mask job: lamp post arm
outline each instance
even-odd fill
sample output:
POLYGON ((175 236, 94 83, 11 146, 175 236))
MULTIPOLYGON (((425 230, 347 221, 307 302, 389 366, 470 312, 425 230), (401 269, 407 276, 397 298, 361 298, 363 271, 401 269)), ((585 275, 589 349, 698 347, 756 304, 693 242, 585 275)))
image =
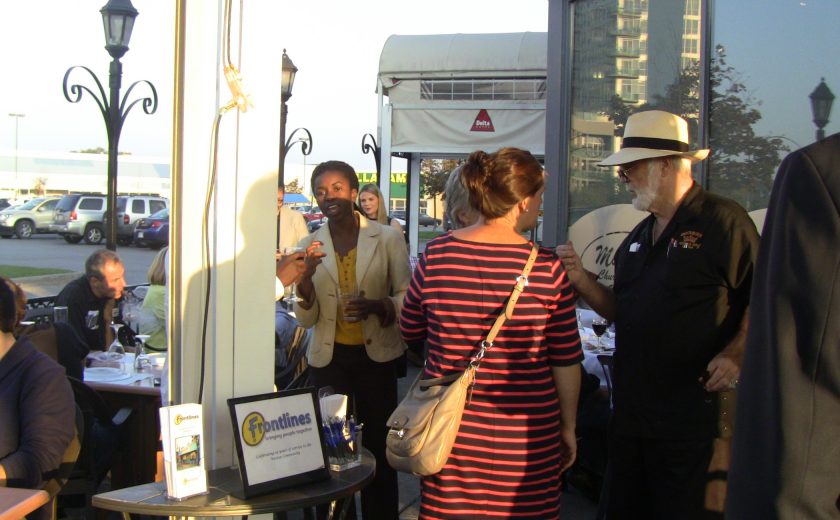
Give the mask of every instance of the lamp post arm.
POLYGON ((303 127, 298 127, 287 137, 284 147, 283 160, 291 147, 297 142, 301 142, 302 153, 305 157, 311 154, 313 146, 313 140, 310 131, 303 127), (292 141, 295 135, 299 131, 304 131, 307 137, 300 137, 296 140, 292 141))
POLYGON ((84 91, 88 92, 93 99, 97 104, 107 127, 108 126, 108 118, 109 106, 108 99, 101 83, 95 74, 88 68, 84 66, 73 66, 66 71, 63 82, 63 92, 66 99, 72 103, 77 103, 81 100, 84 91), (81 69, 87 72, 93 80, 99 92, 99 96, 85 85, 79 84, 73 84, 68 87, 70 74, 76 69, 81 69))
POLYGON ((126 91, 120 103, 120 124, 122 124, 133 107, 138 103, 142 102, 142 107, 144 112, 149 115, 156 113, 158 102, 158 98, 156 90, 153 84, 147 80, 139 80, 130 85, 126 91), (147 85, 151 92, 151 96, 142 97, 134 100, 127 105, 132 90, 139 85, 147 85))
POLYGON ((364 154, 372 153, 374 156, 377 173, 377 184, 379 180, 381 168, 381 149, 378 145, 375 138, 372 134, 368 133, 363 135, 361 146, 364 154), (365 141, 369 138, 372 144, 365 141))

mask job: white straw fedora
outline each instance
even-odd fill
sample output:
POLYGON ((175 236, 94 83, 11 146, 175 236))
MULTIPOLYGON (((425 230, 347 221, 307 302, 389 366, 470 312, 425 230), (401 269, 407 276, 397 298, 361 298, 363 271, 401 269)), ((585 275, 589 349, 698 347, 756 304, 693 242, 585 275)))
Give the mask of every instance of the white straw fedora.
POLYGON ((704 159, 709 155, 710 149, 704 149, 693 151, 689 150, 689 138, 687 122, 683 118, 665 111, 654 110, 635 113, 629 116, 626 123, 621 149, 600 162, 598 166, 611 166, 625 164, 644 159, 677 155, 690 159, 693 163, 704 159))

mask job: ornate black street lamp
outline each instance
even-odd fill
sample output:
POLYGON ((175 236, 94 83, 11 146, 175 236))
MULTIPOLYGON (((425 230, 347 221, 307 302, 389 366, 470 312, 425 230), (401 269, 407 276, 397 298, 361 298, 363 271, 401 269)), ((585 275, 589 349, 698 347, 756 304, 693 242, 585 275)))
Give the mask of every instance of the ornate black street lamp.
POLYGON ((147 114, 153 114, 157 107, 157 94, 154 86, 148 80, 140 80, 130 85, 121 101, 120 98, 122 66, 119 60, 127 51, 135 19, 138 13, 129 0, 111 0, 101 9, 106 41, 106 49, 113 59, 110 65, 109 78, 110 97, 106 97, 102 84, 97 77, 89 68, 82 66, 74 66, 67 70, 63 83, 64 97, 73 104, 80 101, 83 91, 87 91, 97 104, 104 119, 108 138, 107 204, 106 247, 111 250, 116 250, 116 225, 117 163, 119 140, 123 124, 129 112, 138 102, 142 102, 143 111, 147 114), (94 81, 99 95, 86 86, 78 84, 68 85, 70 74, 77 69, 85 70, 94 81), (133 89, 141 84, 148 85, 152 95, 127 102, 133 89))
MULTIPOLYGON (((287 115, 287 101, 291 98, 295 75, 298 70, 287 54, 285 48, 282 55, 281 70, 281 103, 280 126, 280 147, 278 171, 278 186, 285 186, 284 173, 284 162, 288 145, 286 140, 285 131, 287 115)), ((310 137, 310 149, 311 147, 311 135, 310 137)))
POLYGON ((818 141, 825 138, 824 128, 828 123, 833 101, 835 97, 824 81, 822 77, 820 83, 809 96, 811 103, 812 114, 814 123, 817 127, 816 138, 818 141))
POLYGON ((378 145, 375 138, 372 134, 368 133, 363 136, 361 145, 363 154, 372 153, 374 156, 377 174, 377 186, 381 188, 380 170, 381 172, 381 149, 378 145), (367 142, 368 137, 372 144, 367 142))

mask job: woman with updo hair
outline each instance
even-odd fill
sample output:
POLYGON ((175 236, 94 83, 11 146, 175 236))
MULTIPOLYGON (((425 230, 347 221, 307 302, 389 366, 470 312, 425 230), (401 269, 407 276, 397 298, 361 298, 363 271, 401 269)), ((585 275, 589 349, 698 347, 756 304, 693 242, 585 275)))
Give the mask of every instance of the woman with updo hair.
MULTIPOLYGON (((0 276, 0 487, 10 487, 36 489, 42 488, 60 466, 63 455, 73 437, 75 430, 75 408, 73 394, 63 368, 45 354, 37 351, 26 337, 15 339, 13 334, 20 320, 19 302, 22 291, 12 282, 0 276)), ((52 505, 48 503, 26 517, 44 519, 51 517, 52 505)))
MULTIPOLYGON (((576 322, 574 296, 563 267, 551 249, 540 247, 526 286, 515 307, 482 360, 450 457, 440 473, 422 478, 420 518, 456 519, 485 517, 551 519, 559 518, 562 473, 573 464, 576 454, 575 428, 582 353, 576 322)), ((543 167, 528 151, 505 147, 496 153, 474 152, 460 170, 460 178, 478 218, 475 223, 430 241, 411 281, 400 316, 402 338, 414 349, 427 342, 428 352, 423 379, 456 375, 464 370, 505 305, 518 276, 522 273, 534 245, 522 235, 536 225, 544 189, 543 167)))

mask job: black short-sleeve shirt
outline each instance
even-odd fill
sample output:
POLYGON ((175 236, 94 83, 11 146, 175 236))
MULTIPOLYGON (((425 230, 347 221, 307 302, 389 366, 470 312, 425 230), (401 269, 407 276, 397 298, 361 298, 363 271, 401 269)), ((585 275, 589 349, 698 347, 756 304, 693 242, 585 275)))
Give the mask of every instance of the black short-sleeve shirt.
POLYGON ((114 316, 106 316, 106 305, 111 300, 97 298, 92 291, 87 277, 83 275, 67 284, 56 297, 54 304, 68 306, 68 322, 87 346, 89 350, 103 350, 107 348, 106 341, 106 330, 109 326, 114 316))
POLYGON ((711 438, 715 435, 717 420, 716 400, 706 392, 698 381, 709 363, 736 335, 748 304, 758 240, 756 227, 743 208, 733 201, 707 192, 694 184, 657 242, 652 244, 653 215, 649 216, 636 226, 617 250, 614 291, 617 299, 616 326, 617 348, 614 361, 614 423, 617 433, 655 439, 711 438))

